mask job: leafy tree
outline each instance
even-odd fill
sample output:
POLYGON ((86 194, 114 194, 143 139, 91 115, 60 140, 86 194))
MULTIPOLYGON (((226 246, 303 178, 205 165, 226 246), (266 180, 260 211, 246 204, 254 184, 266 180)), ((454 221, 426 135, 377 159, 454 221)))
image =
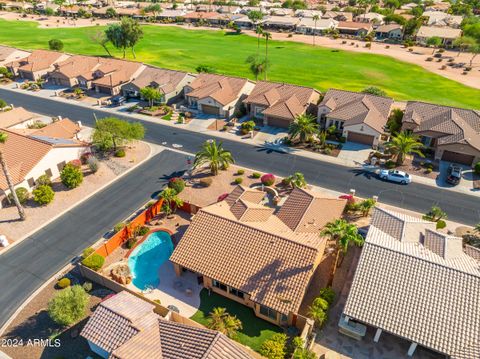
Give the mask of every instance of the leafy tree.
POLYGON ((386 0, 382 2, 386 8, 393 9, 398 9, 401 5, 400 1, 398 0, 386 0))
POLYGON ((78 187, 83 181, 83 174, 80 168, 77 167, 69 163, 65 165, 60 174, 60 177, 63 184, 68 188, 72 189, 78 187))
POLYGON ((177 208, 182 206, 183 204, 183 200, 179 199, 177 191, 173 188, 166 187, 160 194, 159 197, 160 198, 164 200, 162 207, 163 212, 168 216, 169 215, 173 213, 176 209, 177 208))
POLYGON ((402 165, 405 159, 406 155, 412 154, 416 154, 424 158, 424 154, 420 151, 424 146, 419 140, 419 136, 409 132, 403 131, 395 136, 388 142, 384 145, 389 151, 397 157, 396 164, 398 165, 402 165))
POLYGON ((106 35, 106 33, 102 31, 97 31, 90 35, 90 37, 91 41, 99 45, 107 52, 108 56, 112 57, 112 56, 107 46, 106 46, 110 41, 106 35))
POLYGON ((366 199, 359 203, 358 208, 364 217, 368 216, 369 215, 372 208, 374 208, 376 203, 375 200, 371 199, 366 199))
POLYGON ((423 23, 423 19, 421 18, 412 18, 408 20, 407 20, 404 26, 404 36, 406 37, 413 36, 417 31, 423 23))
POLYGON ((403 16, 396 14, 388 14, 390 15, 386 15, 383 20, 387 24, 389 24, 393 22, 403 26, 406 22, 407 21, 403 16))
MULTIPOLYGON (((7 104, 5 100, 1 99, 0 100, 0 109, 3 109, 7 107, 7 104)), ((3 143, 5 142, 0 142, 3 143)), ((6 134, 5 135, 6 137, 6 134)))
POLYGON ((106 11, 106 17, 109 18, 116 18, 118 15, 116 11, 113 7, 109 7, 106 11))
POLYGON ((322 298, 328 302, 329 306, 333 304, 334 300, 335 300, 336 294, 332 288, 330 287, 326 287, 319 290, 319 297, 322 298))
POLYGON ((265 58, 261 59, 256 56, 251 55, 246 59, 246 63, 249 64, 249 68, 251 72, 255 77, 255 80, 258 80, 258 77, 265 73, 267 65, 267 62, 265 58))
POLYGON ((286 8, 296 10, 303 9, 307 9, 308 7, 308 6, 305 1, 301 0, 287 0, 282 3, 282 8, 286 8))
POLYGON ((230 338, 235 338, 238 331, 242 329, 242 324, 240 320, 235 316, 230 315, 226 312, 226 308, 217 307, 212 309, 214 310, 209 314, 207 321, 207 328, 218 331, 226 335, 230 338))
POLYGON ((430 210, 422 217, 423 219, 428 221, 435 222, 437 225, 437 229, 444 228, 446 225, 445 221, 448 217, 446 213, 438 206, 432 206, 430 210))
POLYGON ((223 143, 221 142, 218 143, 214 140, 210 141, 206 141, 202 146, 200 151, 196 153, 194 162, 193 167, 194 169, 204 165, 207 165, 213 175, 217 175, 220 169, 226 169, 229 165, 234 163, 233 157, 230 151, 223 149, 223 143))
POLYGON ((139 140, 143 139, 145 131, 144 126, 138 122, 129 122, 113 117, 106 117, 108 118, 101 119, 96 122, 92 138, 93 144, 103 151, 111 150, 116 151, 118 146, 120 146, 134 140, 139 140))
MULTIPOLYGON (((0 147, 0 164, 8 186, 9 190, 14 202, 18 212, 20 220, 23 221, 27 218, 24 210, 20 202, 14 187, 14 184, 10 175, 8 167, 5 159, 3 153, 3 149, 4 148, 0 147)), ((0 145, 4 145, 7 142, 8 136, 5 132, 0 132, 0 145)))
POLYGON ((362 90, 362 93, 369 94, 377 96, 386 96, 386 92, 378 87, 371 86, 362 90))
POLYGON ((469 64, 471 68, 473 66, 473 62, 476 57, 479 53, 480 55, 480 41, 479 44, 474 46, 470 47, 470 51, 473 55, 470 60, 470 62, 469 64))
POLYGON ((148 101, 149 102, 149 106, 152 107, 154 103, 154 102, 158 102, 162 100, 163 95, 162 94, 158 89, 149 86, 142 88, 140 91, 141 97, 148 101))
POLYGON ((419 5, 415 7, 410 10, 411 15, 412 15, 416 18, 420 18, 422 15, 424 11, 423 7, 419 5))
POLYGON ((454 47, 458 48, 459 50, 457 56, 459 56, 462 51, 467 51, 471 48, 476 46, 477 45, 477 41, 472 37, 468 36, 463 36, 456 38, 453 43, 454 47))
POLYGON ((269 359, 284 359, 286 354, 286 350, 287 338, 286 334, 281 333, 277 333, 272 335, 270 339, 265 340, 262 344, 259 351, 261 355, 269 359))
POLYGON ((58 7, 59 5, 59 13, 63 12, 62 11, 62 8, 66 1, 67 0, 54 0, 54 2, 58 7))
POLYGON ((70 325, 80 320, 85 316, 87 307, 89 300, 89 296, 79 284, 66 288, 57 293, 54 298, 51 299, 48 304, 48 312, 51 319, 59 325, 66 326, 70 325))
POLYGON ((106 37, 117 49, 121 49, 123 52, 123 58, 127 57, 126 56, 126 49, 131 48, 134 58, 136 58, 134 47, 143 36, 143 31, 138 21, 129 17, 123 17, 120 23, 110 24, 105 31, 106 37))
POLYGON ((314 117, 307 114, 297 115, 294 121, 290 125, 288 131, 289 136, 290 140, 294 140, 298 138, 301 143, 304 143, 315 135, 318 131, 319 126, 316 122, 314 117))
POLYGON ((33 194, 34 201, 40 205, 46 205, 53 201, 55 194, 55 193, 51 187, 47 185, 43 185, 39 186, 32 192, 33 194))
POLYGON ((428 38, 426 42, 426 45, 433 48, 432 54, 434 54, 437 48, 442 45, 442 40, 441 38, 437 36, 433 36, 433 37, 428 38))
POLYGON ((472 6, 468 4, 459 2, 457 2, 452 4, 448 10, 448 13, 455 15, 465 16, 469 16, 473 14, 472 10, 472 6))
POLYGON ((216 73, 216 69, 213 67, 208 65, 202 64, 200 65, 199 65, 195 68, 196 72, 201 73, 216 73))
POLYGON ((329 306, 327 301, 321 298, 316 298, 313 302, 311 306, 309 307, 308 314, 314 321, 316 326, 320 328, 325 324, 328 319, 327 311, 329 306))
POLYGON ((302 348, 295 350, 295 352, 293 354, 293 358, 291 359, 317 359, 317 354, 306 348, 302 348))
POLYGON ((55 51, 60 51, 63 49, 64 45, 62 41, 58 39, 52 39, 48 41, 49 48, 50 50, 55 51))
POLYGON ((393 109, 389 117, 387 122, 387 126, 392 134, 398 133, 401 129, 402 126, 403 112, 401 109, 396 108, 394 109, 393 109))
POLYGON ((160 4, 158 3, 152 3, 152 4, 144 8, 144 11, 147 13, 152 13, 155 20, 156 20, 158 15, 163 11, 160 4))
POLYGON ((480 43, 480 22, 476 21, 478 22, 469 22, 464 25, 463 30, 464 36, 467 36, 472 37, 476 39, 476 41, 480 43))
POLYGON ((44 12, 47 17, 49 16, 53 16, 55 12, 51 7, 47 7, 44 12))

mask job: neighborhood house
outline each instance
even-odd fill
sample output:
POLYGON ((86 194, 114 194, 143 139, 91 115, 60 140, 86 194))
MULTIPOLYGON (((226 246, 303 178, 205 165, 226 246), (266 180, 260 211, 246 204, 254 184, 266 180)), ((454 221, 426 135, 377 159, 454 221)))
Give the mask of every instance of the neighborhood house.
POLYGON ((55 69, 55 64, 63 61, 69 58, 70 56, 63 53, 45 50, 35 50, 27 57, 12 62, 6 65, 6 66, 11 73, 24 79, 35 81, 40 79, 55 69))

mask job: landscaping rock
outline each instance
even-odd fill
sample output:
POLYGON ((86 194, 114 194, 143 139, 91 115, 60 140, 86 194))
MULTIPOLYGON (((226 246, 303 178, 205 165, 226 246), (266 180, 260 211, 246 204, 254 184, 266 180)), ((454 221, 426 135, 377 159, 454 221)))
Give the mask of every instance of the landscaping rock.
POLYGON ((129 284, 132 280, 132 275, 129 268, 127 263, 122 263, 112 268, 110 274, 113 280, 114 280, 118 283, 123 284, 129 284))

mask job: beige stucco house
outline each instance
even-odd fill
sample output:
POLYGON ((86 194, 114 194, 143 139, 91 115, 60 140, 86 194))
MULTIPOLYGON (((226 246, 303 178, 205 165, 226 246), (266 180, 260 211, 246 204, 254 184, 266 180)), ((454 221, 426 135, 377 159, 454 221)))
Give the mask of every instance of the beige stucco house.
POLYGON ((63 61, 69 58, 70 55, 58 52, 45 50, 34 50, 31 54, 24 58, 8 63, 6 66, 9 70, 13 74, 27 80, 35 81, 46 76, 50 72, 54 70, 55 64, 63 61))

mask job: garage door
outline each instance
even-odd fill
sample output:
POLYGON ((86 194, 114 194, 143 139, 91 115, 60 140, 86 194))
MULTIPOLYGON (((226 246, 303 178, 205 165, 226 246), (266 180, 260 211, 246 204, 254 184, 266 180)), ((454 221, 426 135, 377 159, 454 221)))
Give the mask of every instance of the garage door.
POLYGON ((218 116, 220 112, 220 110, 219 108, 214 106, 204 105, 203 104, 201 105, 202 111, 203 113, 208 114, 212 114, 218 116))
POLYGON ((347 140, 351 142, 354 142, 368 145, 372 146, 374 141, 374 136, 368 135, 352 132, 348 132, 348 136, 347 140))
POLYGON ((268 125, 271 126, 282 128, 288 128, 291 122, 289 120, 285 119, 272 117, 268 117, 267 120, 268 125))
POLYGON ((442 160, 461 164, 472 165, 474 159, 473 155, 464 154, 450 151, 444 151, 443 155, 442 156, 442 160))

